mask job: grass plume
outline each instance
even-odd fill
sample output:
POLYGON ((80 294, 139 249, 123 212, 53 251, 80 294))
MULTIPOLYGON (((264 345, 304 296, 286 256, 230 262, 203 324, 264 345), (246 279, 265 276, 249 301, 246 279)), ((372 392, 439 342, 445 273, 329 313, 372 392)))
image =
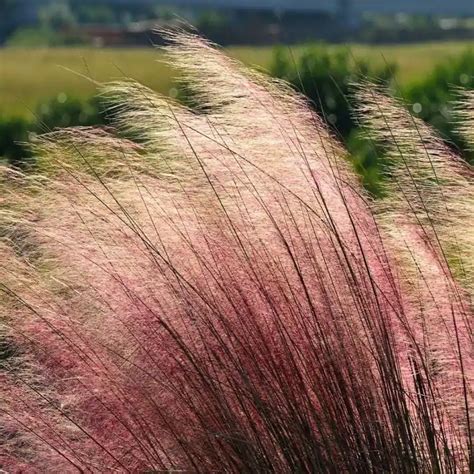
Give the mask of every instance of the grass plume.
POLYGON ((115 131, 80 128, 55 131, 40 138, 35 145, 37 168, 28 174, 2 169, 0 226, 2 354, 0 400, 0 467, 12 472, 142 472, 178 470, 197 472, 468 472, 473 465, 473 431, 472 232, 462 230, 472 223, 472 170, 450 152, 432 132, 376 87, 366 84, 357 91, 360 118, 372 140, 381 141, 392 161, 390 187, 383 202, 375 202, 365 193, 346 158, 346 152, 304 100, 286 85, 247 69, 205 41, 191 34, 169 33, 168 61, 177 68, 199 107, 191 110, 131 80, 103 85, 102 91, 117 125, 115 131))

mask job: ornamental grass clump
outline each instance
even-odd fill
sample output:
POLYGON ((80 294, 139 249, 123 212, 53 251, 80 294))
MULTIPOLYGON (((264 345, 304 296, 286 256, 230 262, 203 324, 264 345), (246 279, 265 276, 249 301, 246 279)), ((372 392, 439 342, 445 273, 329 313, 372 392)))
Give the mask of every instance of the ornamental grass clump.
MULTIPOLYGON (((473 210, 472 168, 453 155, 434 133, 376 86, 365 84, 357 89, 358 117, 369 139, 384 147, 391 168, 384 200, 375 201, 364 191, 341 146, 306 102, 283 83, 244 68, 204 40, 186 33, 169 33, 168 61, 179 70, 196 107, 189 109, 130 80, 103 85, 100 90, 116 126, 112 129, 77 128, 54 131, 39 138, 33 146, 37 164, 27 173, 4 167, 1 175, 0 252, 1 258, 0 467, 8 472, 151 472, 178 470, 194 472, 468 472, 473 466, 473 210)), ((474 95, 464 98, 465 123, 473 120, 474 95)))

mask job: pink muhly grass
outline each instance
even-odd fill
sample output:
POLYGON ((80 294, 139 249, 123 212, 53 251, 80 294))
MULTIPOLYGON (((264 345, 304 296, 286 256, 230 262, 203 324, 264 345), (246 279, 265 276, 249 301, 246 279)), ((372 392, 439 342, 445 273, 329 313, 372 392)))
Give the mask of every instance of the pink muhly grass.
POLYGON ((134 472, 166 470, 248 472, 468 472, 473 463, 473 437, 472 224, 472 170, 448 150, 432 132, 376 87, 367 84, 357 90, 360 120, 371 139, 382 142, 392 162, 392 179, 385 199, 376 203, 364 193, 345 156, 345 151, 303 99, 281 83, 244 68, 201 39, 189 34, 170 33, 169 61, 177 68, 200 109, 190 110, 130 80, 104 85, 102 91, 116 120, 117 130, 67 129, 45 134, 36 144, 37 168, 25 175, 11 169, 2 170, 0 320, 5 357, 1 360, 0 467, 10 472, 134 472), (134 137, 139 144, 117 137, 116 130, 134 137))

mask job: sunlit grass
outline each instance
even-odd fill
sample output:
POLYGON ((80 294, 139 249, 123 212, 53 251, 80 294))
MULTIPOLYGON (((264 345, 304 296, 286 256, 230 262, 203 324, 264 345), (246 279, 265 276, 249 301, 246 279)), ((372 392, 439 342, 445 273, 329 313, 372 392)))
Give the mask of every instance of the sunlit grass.
MULTIPOLYGON (((356 115, 368 141, 381 148, 389 165, 384 196, 375 201, 365 192, 347 159, 348 153, 305 100, 289 87, 236 63, 194 36, 170 32, 169 62, 177 67, 195 111, 134 81, 114 81, 100 87, 111 124, 106 128, 76 127, 57 130, 32 140, 35 160, 23 169, 0 166, 0 301, 0 469, 4 472, 174 472, 461 473, 472 471, 474 380, 472 296, 474 288, 474 194, 471 168, 385 88, 365 81, 352 89, 356 115)), ((473 146, 474 93, 466 91, 459 99, 460 131, 473 146)))
MULTIPOLYGON (((110 49, 75 48, 39 49, 8 48, 0 50, 0 114, 29 116, 40 100, 62 94, 83 98, 92 96, 95 89, 94 84, 68 71, 70 69, 100 81, 129 76, 162 93, 168 93, 172 86, 172 73, 167 67, 159 63, 160 53, 150 48, 110 49)), ((399 82, 403 84, 421 77, 430 71, 434 64, 448 57, 459 53, 469 46, 469 42, 440 42, 405 45, 380 45, 376 46, 352 45, 351 48, 355 57, 365 57, 380 63, 386 61, 399 63, 399 82)), ((273 47, 233 47, 228 50, 230 54, 248 64, 267 69, 271 63, 273 47)), ((294 52, 296 57, 303 47, 296 46, 294 52)))

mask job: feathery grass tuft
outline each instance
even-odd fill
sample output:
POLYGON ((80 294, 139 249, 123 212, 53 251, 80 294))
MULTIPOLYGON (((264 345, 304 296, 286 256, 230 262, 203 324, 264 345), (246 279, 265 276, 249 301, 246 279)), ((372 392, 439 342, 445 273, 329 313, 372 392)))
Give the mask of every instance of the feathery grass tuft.
MULTIPOLYGON (((116 130, 70 129, 47 133, 34 145, 39 164, 28 175, 6 168, 1 170, 0 250, 2 274, 0 300, 1 341, 0 350, 0 468, 15 472, 145 472, 166 470, 244 472, 468 472, 473 465, 473 419, 472 234, 472 170, 449 151, 431 131, 375 86, 365 84, 357 91, 360 118, 372 140, 381 141, 392 161, 390 187, 383 202, 372 202, 346 159, 345 151, 304 100, 285 84, 244 68, 204 40, 188 33, 169 33, 168 61, 177 67, 198 108, 192 110, 159 95, 132 80, 104 85, 101 93, 108 99, 116 130)), ((466 107, 466 121, 474 120, 472 108, 466 107)))

